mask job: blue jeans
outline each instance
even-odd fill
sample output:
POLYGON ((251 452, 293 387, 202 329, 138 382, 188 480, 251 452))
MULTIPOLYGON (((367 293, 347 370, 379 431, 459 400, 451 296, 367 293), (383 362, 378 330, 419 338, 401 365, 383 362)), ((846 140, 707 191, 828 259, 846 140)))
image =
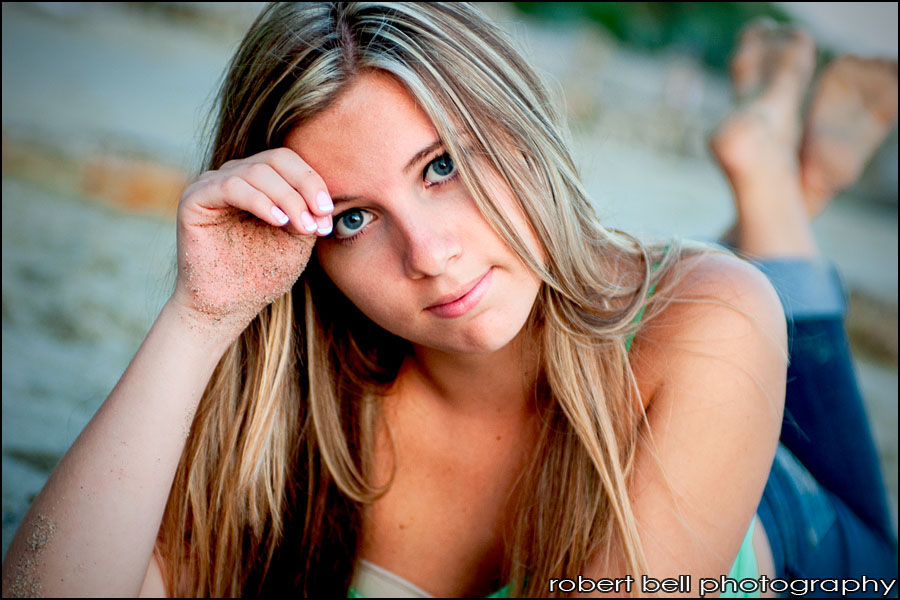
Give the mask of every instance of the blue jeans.
MULTIPOLYGON (((822 261, 775 260, 756 263, 769 277, 781 297, 788 320, 790 363, 788 371, 784 419, 778 449, 757 513, 769 537, 775 561, 776 577, 783 579, 845 579, 880 578, 897 581, 897 540, 891 520, 879 460, 855 376, 843 321, 845 306, 843 288, 833 266, 822 261)), ((842 597, 839 593, 815 591, 811 597, 842 597)), ((868 590, 848 596, 872 597, 872 586, 868 590)), ((890 597, 898 596, 895 584, 890 597)))

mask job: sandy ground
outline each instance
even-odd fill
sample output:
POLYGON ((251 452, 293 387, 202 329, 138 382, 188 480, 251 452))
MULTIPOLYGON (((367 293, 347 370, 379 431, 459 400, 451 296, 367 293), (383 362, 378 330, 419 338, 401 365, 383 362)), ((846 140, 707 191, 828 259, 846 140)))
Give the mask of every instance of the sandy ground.
MULTIPOLYGON (((171 281, 175 236, 170 214, 177 200, 178 179, 199 165, 198 122, 248 13, 225 15, 220 22, 172 20, 120 9, 18 6, 3 4, 2 365, 3 553, 33 496, 120 377, 167 296, 171 281)), ((703 136, 728 107, 728 84, 678 57, 652 58, 624 52, 588 30, 567 34, 523 24, 501 11, 497 15, 532 51, 539 65, 563 84, 580 164, 588 187, 607 223, 639 233, 712 238, 731 221, 728 185, 703 151, 703 136)), ((839 199, 815 226, 824 253, 839 264, 851 289, 881 306, 873 321, 897 328, 897 208, 895 185, 892 202, 861 202, 851 194, 839 199)), ((897 369, 895 361, 858 360, 859 373, 897 520, 897 369)), ((896 140, 889 154, 896 183, 896 140)))

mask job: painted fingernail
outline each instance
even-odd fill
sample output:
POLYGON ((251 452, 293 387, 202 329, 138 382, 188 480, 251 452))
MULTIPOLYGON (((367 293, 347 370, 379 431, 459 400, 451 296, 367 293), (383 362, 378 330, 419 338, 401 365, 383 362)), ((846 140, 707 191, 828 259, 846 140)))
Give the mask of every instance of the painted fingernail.
POLYGON ((288 223, 289 217, 280 209, 276 206, 271 206, 271 213, 276 220, 282 225, 288 223))
POLYGON ((301 215, 301 221, 304 227, 307 231, 311 233, 317 231, 317 226, 316 221, 309 212, 304 211, 301 215))
POLYGON ((317 203, 321 211, 328 211, 333 210, 334 206, 332 201, 329 195, 324 191, 320 191, 317 197, 317 203))
POLYGON ((316 217, 316 221, 318 225, 318 229, 317 230, 320 235, 327 235, 331 233, 332 229, 332 220, 330 216, 326 216, 322 217, 316 217))

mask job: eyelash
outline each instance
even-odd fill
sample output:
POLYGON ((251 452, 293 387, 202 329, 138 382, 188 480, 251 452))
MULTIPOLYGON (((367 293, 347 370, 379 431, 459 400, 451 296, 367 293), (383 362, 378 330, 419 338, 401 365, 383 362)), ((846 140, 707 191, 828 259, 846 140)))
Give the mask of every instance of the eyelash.
MULTIPOLYGON (((351 245, 369 230, 368 225, 355 234, 346 238, 338 238, 334 232, 328 237, 342 244, 351 245)), ((457 180, 459 176, 459 171, 455 167, 453 175, 435 183, 426 184, 427 189, 431 189, 457 180)), ((437 156, 426 164, 422 172, 423 181, 428 170, 433 164, 446 156, 450 153, 444 152, 437 156)), ((353 211, 358 211, 363 209, 349 209, 351 210, 345 211, 333 218, 334 222, 336 222, 347 214, 353 211)))

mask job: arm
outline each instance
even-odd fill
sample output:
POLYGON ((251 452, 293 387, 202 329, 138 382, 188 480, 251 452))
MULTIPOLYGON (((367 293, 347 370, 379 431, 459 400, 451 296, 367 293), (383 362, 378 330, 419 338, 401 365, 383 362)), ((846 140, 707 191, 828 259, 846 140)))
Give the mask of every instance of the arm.
MULTIPOLYGON (((714 255, 688 259, 690 271, 674 290, 676 300, 644 328, 635 341, 632 361, 639 382, 653 379, 653 385, 641 390, 649 395, 646 410, 655 448, 645 443, 637 450, 634 481, 630 493, 651 576, 661 578, 690 575, 695 597, 700 577, 718 578, 728 572, 762 495, 778 441, 783 413, 787 355, 785 322, 779 300, 765 276, 749 265, 730 257, 714 255)), ((620 558, 610 557, 611 568, 604 570, 599 556, 585 575, 596 577, 624 577, 627 568, 620 558)))
POLYGON ((205 334, 191 327, 184 310, 172 301, 168 302, 116 387, 61 461, 31 507, 12 542, 3 569, 3 595, 86 596, 100 591, 109 596, 135 596, 145 575, 173 479, 195 409, 216 363, 234 336, 205 334))
POLYGON ((234 160, 201 175, 182 195, 178 213, 178 277, 173 294, 116 387, 64 457, 32 505, 13 540, 3 566, 3 594, 17 596, 130 596, 160 592, 160 569, 152 553, 173 480, 197 406, 220 357, 260 310, 289 290, 304 269, 315 241, 316 215, 324 235, 330 230, 331 217, 310 200, 325 192, 324 181, 290 149, 281 148, 234 160))

